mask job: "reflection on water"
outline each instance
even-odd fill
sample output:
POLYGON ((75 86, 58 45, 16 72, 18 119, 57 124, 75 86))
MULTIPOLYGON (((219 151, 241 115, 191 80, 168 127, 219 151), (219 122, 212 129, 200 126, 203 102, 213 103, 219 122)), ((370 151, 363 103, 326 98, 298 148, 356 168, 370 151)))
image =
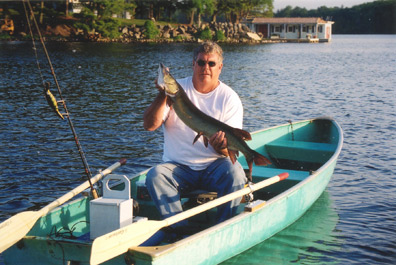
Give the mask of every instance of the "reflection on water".
POLYGON ((337 236, 341 235, 336 230, 336 226, 339 220, 339 217, 333 204, 329 194, 326 190, 307 212, 297 221, 287 228, 276 235, 241 254, 222 263, 223 265, 240 264, 286 264, 295 263, 312 264, 331 264, 336 262, 328 257, 326 253, 338 251, 341 249, 342 241, 337 236))
MULTIPOLYGON (((396 172, 396 142, 394 138, 396 127, 395 95, 396 73, 396 35, 370 36, 336 36, 331 43, 319 44, 223 45, 225 57, 221 80, 236 90, 244 104, 244 128, 250 131, 285 123, 289 120, 299 120, 322 116, 333 116, 344 129, 344 146, 334 175, 325 194, 315 206, 294 225, 266 242, 227 262, 259 263, 262 259, 269 263, 327 263, 350 264, 396 263, 396 185, 394 179, 396 172)), ((129 159, 127 165, 117 171, 123 174, 134 174, 162 160, 162 132, 144 132, 142 124, 142 114, 157 92, 154 85, 158 63, 163 62, 178 79, 191 73, 193 44, 148 44, 50 43, 47 47, 77 132, 93 173, 110 165, 122 157, 129 159)), ((44 98, 31 43, 0 41, 0 221, 26 209, 39 209, 84 181, 84 171, 67 122, 61 120, 50 111, 44 98)), ((52 81, 41 51, 41 63, 46 80, 52 81)))

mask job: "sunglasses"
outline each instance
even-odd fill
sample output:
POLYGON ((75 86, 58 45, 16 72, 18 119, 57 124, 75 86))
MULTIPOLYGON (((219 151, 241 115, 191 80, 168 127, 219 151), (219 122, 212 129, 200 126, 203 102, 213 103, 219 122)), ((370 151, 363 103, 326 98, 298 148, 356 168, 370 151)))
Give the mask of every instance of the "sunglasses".
POLYGON ((200 67, 204 67, 207 63, 209 66, 210 67, 214 67, 216 66, 216 62, 212 61, 208 61, 208 62, 202 60, 198 60, 197 63, 200 67))

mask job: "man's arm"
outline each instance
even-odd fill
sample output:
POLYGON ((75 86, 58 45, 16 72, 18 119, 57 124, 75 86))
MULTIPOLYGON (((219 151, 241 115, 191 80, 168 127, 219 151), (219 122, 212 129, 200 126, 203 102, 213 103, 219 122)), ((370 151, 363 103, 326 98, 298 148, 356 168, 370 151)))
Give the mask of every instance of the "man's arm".
POLYGON ((153 131, 157 129, 162 125, 164 112, 166 107, 167 97, 164 91, 160 90, 158 95, 157 96, 148 108, 145 110, 143 118, 144 122, 144 129, 149 131, 153 131))

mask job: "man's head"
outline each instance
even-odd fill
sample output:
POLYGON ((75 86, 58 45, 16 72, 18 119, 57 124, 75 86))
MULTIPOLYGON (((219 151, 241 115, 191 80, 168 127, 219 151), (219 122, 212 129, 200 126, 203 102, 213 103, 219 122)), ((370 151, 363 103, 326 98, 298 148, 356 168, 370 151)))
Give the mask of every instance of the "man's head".
POLYGON ((223 61, 222 49, 219 45, 210 41, 208 41, 203 43, 198 47, 194 50, 193 65, 193 80, 194 86, 199 92, 203 93, 207 93, 211 91, 217 87, 219 83, 218 79, 222 69, 223 65, 222 61, 223 61))
POLYGON ((209 41, 207 41, 203 43, 195 49, 194 50, 194 58, 193 56, 194 61, 196 61, 200 53, 210 54, 211 53, 217 53, 219 57, 220 61, 221 64, 223 60, 223 51, 221 47, 217 44, 215 42, 209 41))

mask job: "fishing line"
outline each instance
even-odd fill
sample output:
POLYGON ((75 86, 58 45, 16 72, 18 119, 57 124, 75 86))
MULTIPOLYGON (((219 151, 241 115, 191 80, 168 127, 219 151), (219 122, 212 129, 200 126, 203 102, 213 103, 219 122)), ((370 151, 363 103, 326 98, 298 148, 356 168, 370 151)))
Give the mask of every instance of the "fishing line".
POLYGON ((32 38, 37 64, 44 87, 45 87, 44 80, 41 70, 37 54, 37 51, 30 22, 29 21, 28 12, 26 8, 25 3, 26 2, 29 8, 30 13, 40 40, 43 50, 45 54, 55 83, 61 100, 57 102, 62 103, 68 122, 73 134, 75 142, 87 176, 93 198, 98 198, 97 193, 93 186, 91 181, 92 175, 86 159, 81 145, 78 138, 71 119, 70 114, 67 108, 66 103, 64 99, 53 67, 49 56, 42 36, 39 28, 31 5, 29 0, 24 0, 23 4, 28 24, 32 38))
POLYGON ((23 5, 27 22, 29 30, 32 40, 34 53, 35 53, 37 68, 38 66, 39 73, 42 81, 43 87, 45 83, 44 80, 44 79, 40 65, 40 63, 38 59, 37 49, 34 38, 31 26, 29 16, 28 18, 28 13, 26 9, 25 1, 22 1, 23 5))

